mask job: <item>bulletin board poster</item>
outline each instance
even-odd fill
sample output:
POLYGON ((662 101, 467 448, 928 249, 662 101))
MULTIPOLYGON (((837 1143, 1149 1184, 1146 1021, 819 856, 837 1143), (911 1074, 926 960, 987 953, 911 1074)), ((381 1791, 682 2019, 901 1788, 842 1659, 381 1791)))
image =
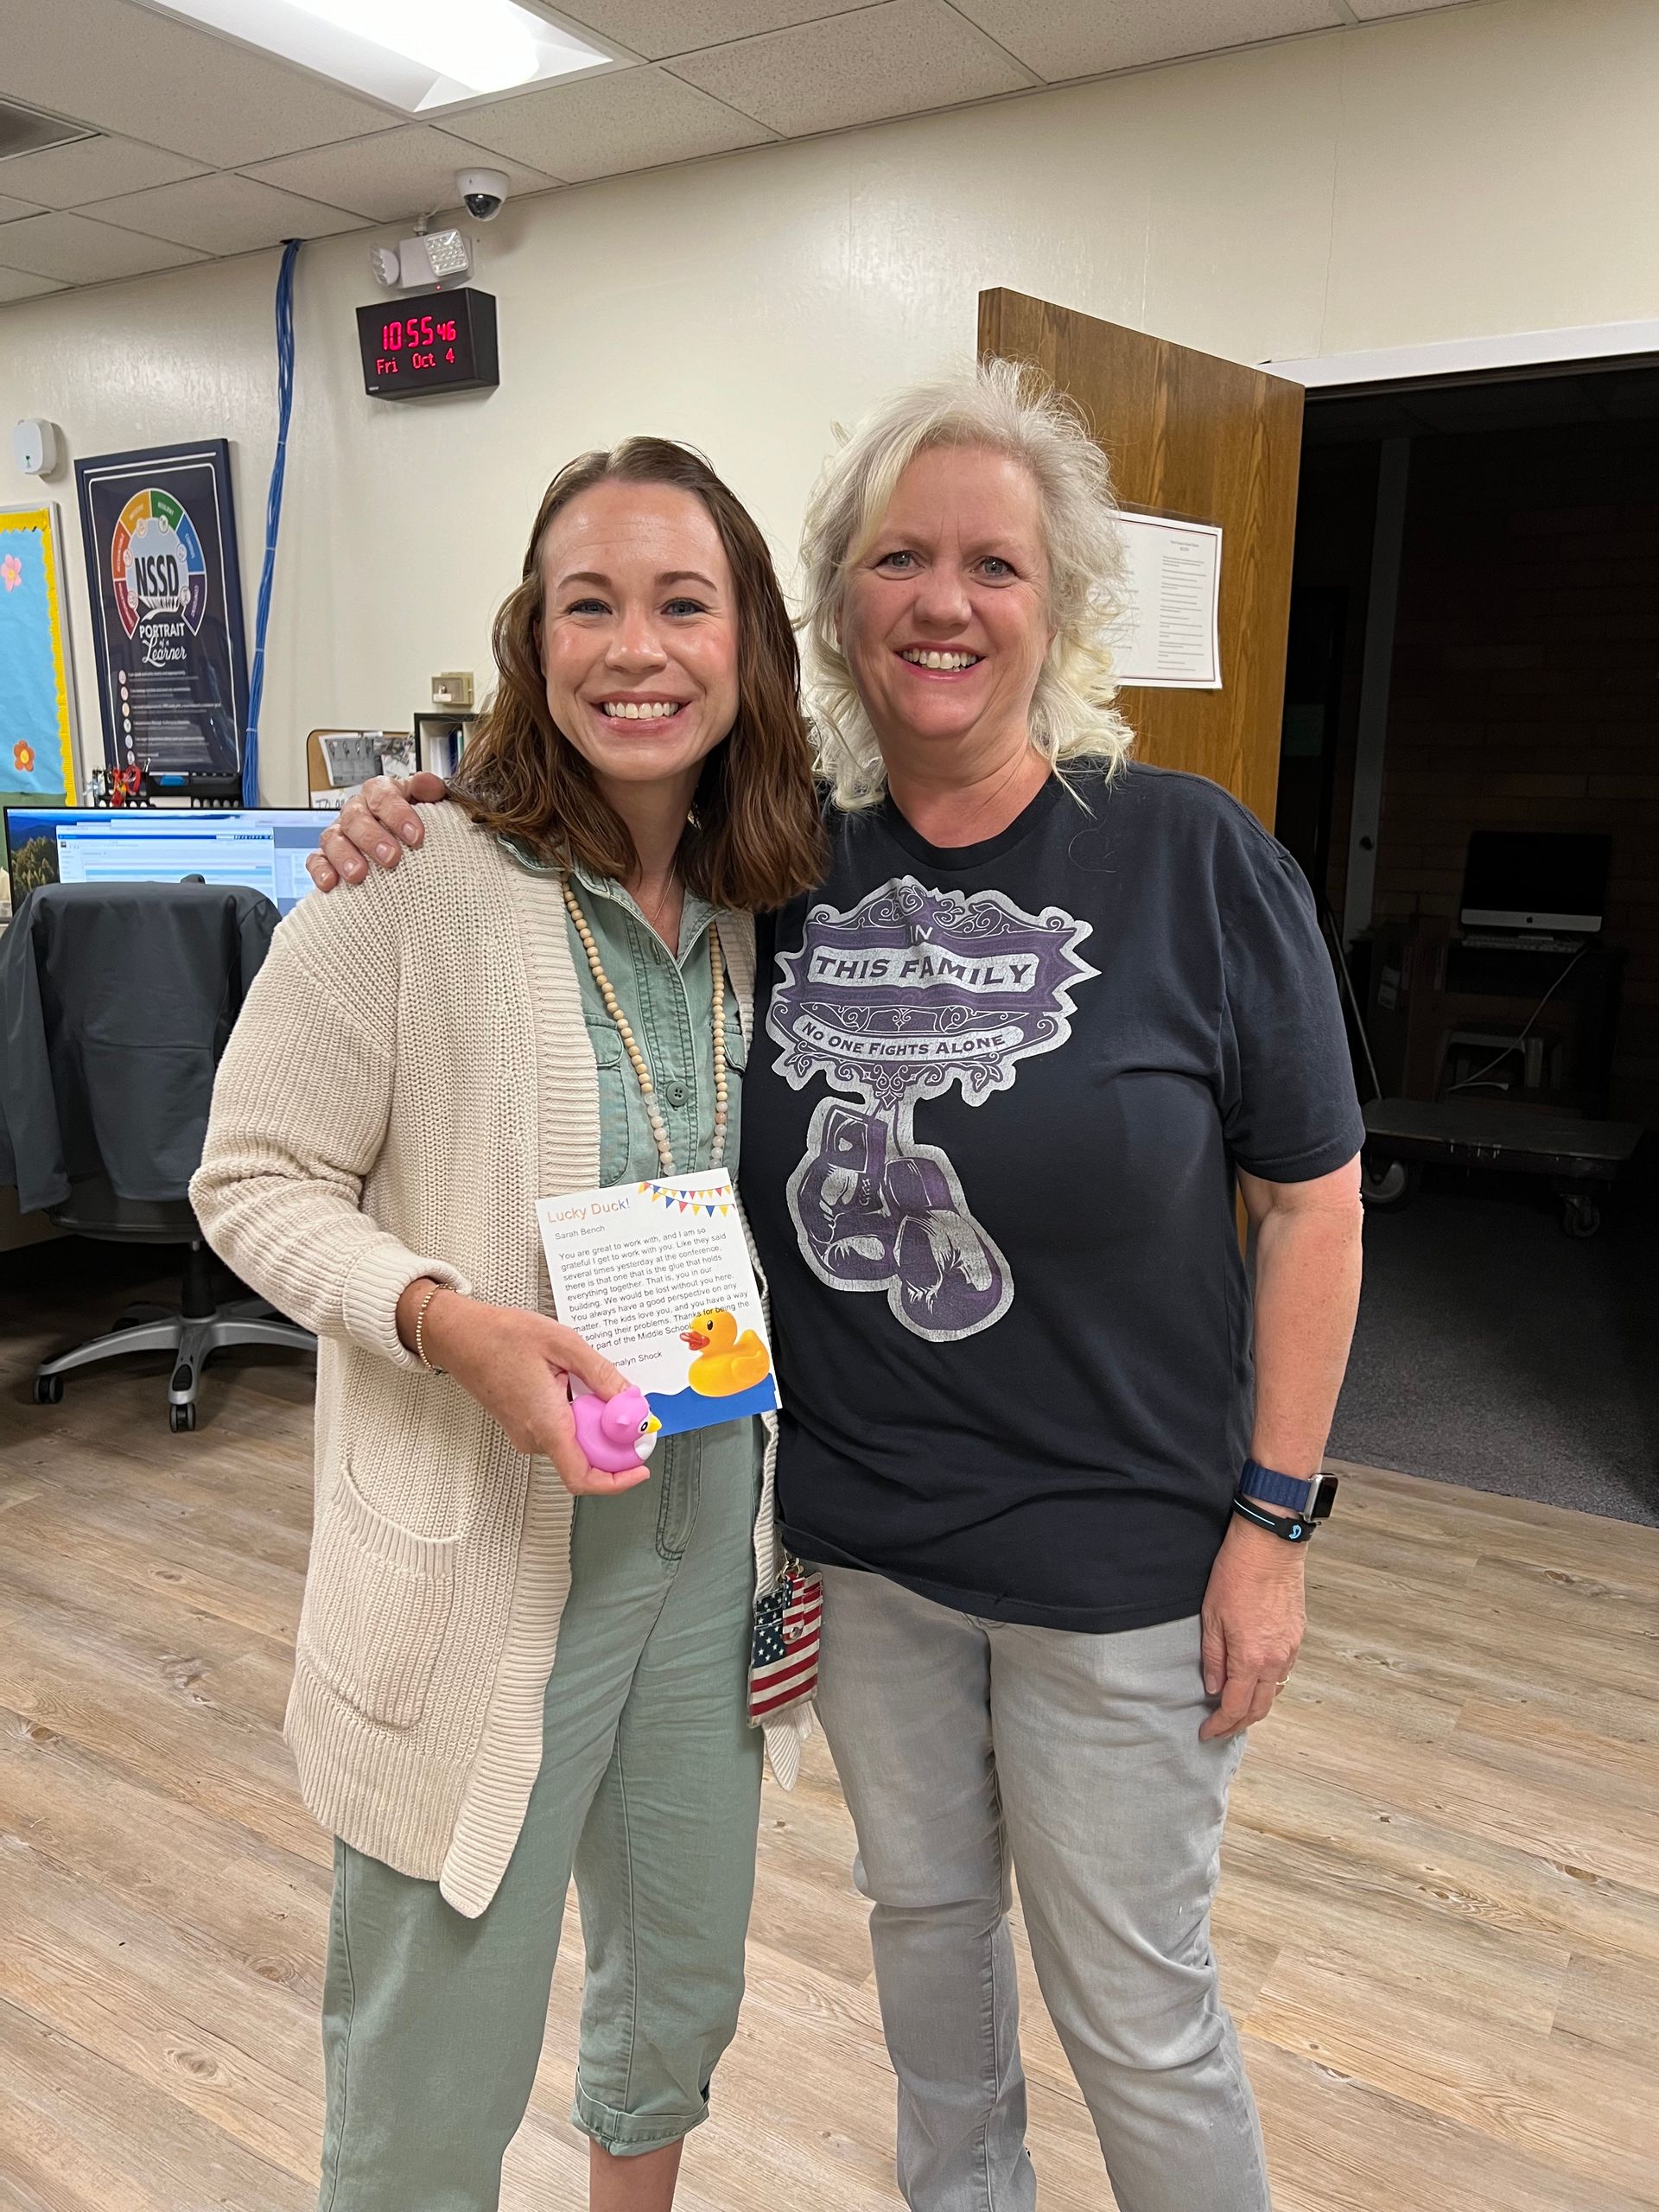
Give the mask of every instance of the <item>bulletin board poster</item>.
POLYGON ((83 460, 76 464, 106 760, 111 766, 143 766, 158 772, 238 772, 247 712, 247 664, 227 442, 215 440, 83 460))
POLYGON ((0 508, 0 791, 9 795, 75 798, 73 702, 56 506, 0 508))

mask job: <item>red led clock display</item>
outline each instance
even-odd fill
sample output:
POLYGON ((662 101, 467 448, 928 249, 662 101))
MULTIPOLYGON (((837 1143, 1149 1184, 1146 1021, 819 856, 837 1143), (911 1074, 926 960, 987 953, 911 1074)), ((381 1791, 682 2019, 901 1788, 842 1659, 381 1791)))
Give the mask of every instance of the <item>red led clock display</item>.
POLYGON ((441 353, 447 366, 455 363, 458 325, 453 315, 436 319, 429 314, 402 320, 395 318, 383 322, 379 340, 380 358, 376 365, 381 373, 397 373, 405 365, 413 372, 435 368, 441 353))
POLYGON ((398 400, 429 393, 492 387, 499 383, 494 297, 467 288, 458 290, 414 296, 391 305, 359 307, 357 315, 365 388, 371 396, 398 400))

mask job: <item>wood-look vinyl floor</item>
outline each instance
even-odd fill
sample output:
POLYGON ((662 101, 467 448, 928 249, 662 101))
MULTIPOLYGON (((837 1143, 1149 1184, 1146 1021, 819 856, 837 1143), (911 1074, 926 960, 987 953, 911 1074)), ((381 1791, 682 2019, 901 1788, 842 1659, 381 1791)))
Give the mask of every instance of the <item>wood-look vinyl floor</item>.
MULTIPOLYGON (((1216 1926, 1217 1949, 1262 2107, 1280 2212, 1634 2212, 1659 2200, 1659 1532, 1357 1468, 1310 1561, 1313 1625, 1292 1688, 1253 1743, 1235 1791, 1216 1926)), ((11 1294, 0 1301, 0 2206, 28 2212, 293 2212, 313 2205, 322 2103, 316 2020, 328 1897, 328 1846, 299 1807, 278 1732, 306 1549, 309 1502, 308 1371, 286 1357, 247 1355, 215 1366, 194 1437, 169 1433, 155 1361, 81 1379, 56 1409, 27 1402, 31 1361, 93 1322, 11 1294)), ((820 1738, 801 1789, 766 1795, 747 2002, 711 2124, 689 2146, 681 2202, 688 2212, 771 2212, 780 2202, 857 2212, 892 2206, 892 2103, 845 1813, 820 1738)), ((534 2107, 507 2164, 508 2212, 583 2205, 586 2147, 567 2123, 581 1951, 572 1909, 534 2107)), ((1027 1974, 1033 2146, 1046 2212, 1096 2212, 1110 2202, 1088 2119, 1027 1974)))

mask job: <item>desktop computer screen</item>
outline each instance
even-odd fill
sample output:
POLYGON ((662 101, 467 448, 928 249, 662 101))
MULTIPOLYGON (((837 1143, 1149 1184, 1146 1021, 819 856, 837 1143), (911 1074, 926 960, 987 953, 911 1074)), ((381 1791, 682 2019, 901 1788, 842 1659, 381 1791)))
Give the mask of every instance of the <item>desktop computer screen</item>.
POLYGON ((5 809, 6 857, 15 907, 29 890, 44 882, 175 881, 196 875, 211 883, 250 887, 269 897, 284 917, 313 887, 303 862, 332 817, 326 810, 239 810, 39 808, 22 805, 5 809))
POLYGON ((1470 835, 1460 912, 1463 925, 1523 932, 1556 931, 1590 935, 1601 931, 1611 855, 1611 836, 1593 833, 1478 830, 1470 835))

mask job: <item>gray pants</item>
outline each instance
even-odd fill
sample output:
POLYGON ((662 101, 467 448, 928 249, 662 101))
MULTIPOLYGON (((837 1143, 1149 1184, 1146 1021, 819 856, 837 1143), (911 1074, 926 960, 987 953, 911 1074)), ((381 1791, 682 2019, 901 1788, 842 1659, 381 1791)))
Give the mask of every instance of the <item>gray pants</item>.
POLYGON ((1198 1619, 1100 1636, 981 1620, 918 1597, 878 1575, 827 1567, 820 1713, 857 1830, 859 1886, 875 1904, 870 1928, 884 2029, 899 2083, 898 2180, 912 2212, 1030 2212, 1037 2186, 1027 2152, 1014 1959, 1007 1916, 1014 1867, 1041 1992, 1094 2121, 1121 2212, 1267 2212, 1269 2198, 1259 2125, 1232 2024, 1219 1999, 1208 1929, 1228 1789, 1242 1745, 1199 1743, 1197 1730, 1211 1706, 1200 1681, 1198 1619))

